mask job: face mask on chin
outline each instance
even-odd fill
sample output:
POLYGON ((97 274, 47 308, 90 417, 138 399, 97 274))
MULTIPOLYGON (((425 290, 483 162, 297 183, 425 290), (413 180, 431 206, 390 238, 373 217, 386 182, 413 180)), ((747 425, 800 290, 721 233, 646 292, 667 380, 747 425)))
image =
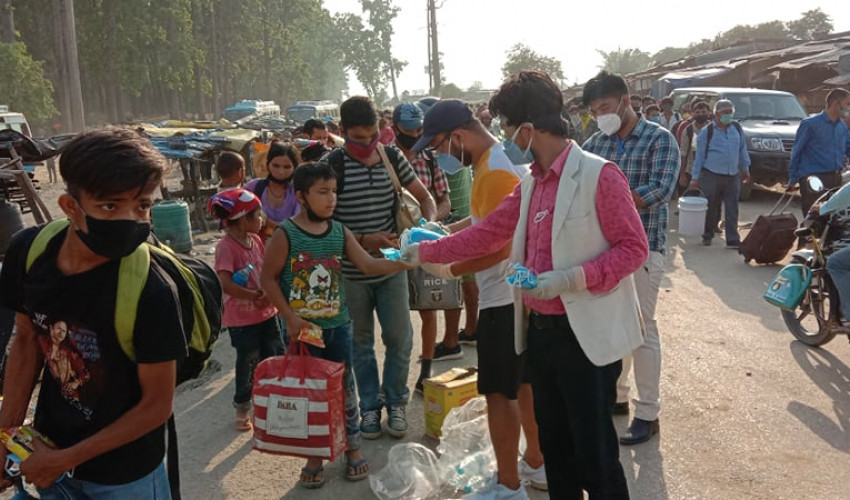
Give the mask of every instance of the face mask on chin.
POLYGON ((531 144, 533 140, 533 136, 530 140, 526 150, 522 150, 515 142, 516 137, 524 124, 521 124, 514 133, 510 139, 504 141, 503 148, 506 155, 514 165, 523 165, 531 163, 534 161, 533 153, 531 150, 531 144))
POLYGON ((324 217, 319 215, 312 210, 309 204, 305 199, 303 206, 307 215, 308 219, 312 222, 324 222, 332 218, 330 217, 324 217))
POLYGON ((622 124, 622 119, 619 114, 620 109, 622 105, 622 101, 620 101, 619 105, 614 113, 608 113, 597 116, 597 124, 599 128, 605 135, 610 136, 618 132, 622 124))
POLYGON ((110 260, 118 260, 130 254, 149 238, 151 231, 151 223, 147 221, 140 221, 123 219, 113 220, 96 219, 88 215, 77 202, 81 212, 85 215, 87 231, 83 233, 82 229, 76 229, 75 233, 82 242, 94 253, 110 260))
POLYGON ((463 160, 464 154, 463 143, 461 143, 461 159, 459 159, 452 154, 451 153, 451 148, 452 138, 449 138, 448 152, 440 152, 435 155, 435 159, 439 168, 449 174, 454 174, 460 171, 463 167, 463 160))
POLYGON ((290 182, 292 180, 291 176, 285 179, 279 179, 275 177, 270 173, 269 172, 268 179, 269 181, 279 185, 287 186, 290 182))

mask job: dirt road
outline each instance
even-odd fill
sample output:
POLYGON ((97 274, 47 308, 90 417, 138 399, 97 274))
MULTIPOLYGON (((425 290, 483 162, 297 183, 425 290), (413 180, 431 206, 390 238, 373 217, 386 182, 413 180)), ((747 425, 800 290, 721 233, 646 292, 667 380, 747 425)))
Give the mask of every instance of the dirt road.
MULTIPOLYGON (((777 311, 760 297, 779 266, 747 266, 735 252, 723 248, 721 239, 711 247, 701 246, 699 237, 681 238, 676 232, 677 219, 672 216, 667 271, 660 294, 657 314, 663 349, 661 436, 643 445, 621 449, 621 460, 626 470, 633 500, 803 499, 836 500, 850 498, 850 346, 842 336, 818 351, 794 342, 777 311)), ((327 484, 318 491, 305 491, 295 486, 302 460, 265 455, 252 451, 249 436, 233 430, 231 406, 234 354, 225 336, 213 356, 223 369, 194 389, 181 391, 174 406, 178 424, 184 498, 209 500, 238 499, 373 499, 368 482, 348 483, 344 479, 341 463, 326 466, 327 484)), ((776 194, 758 191, 741 207, 742 223, 750 222, 776 202, 776 194)), ((386 436, 376 441, 365 441, 364 452, 376 471, 385 465, 387 450, 398 441, 386 436)), ((408 412, 411 428, 407 439, 434 445, 423 437, 422 398, 413 396, 408 412)), ((436 364, 436 371, 476 363, 474 349, 467 348, 465 359, 436 364)), ((412 364, 409 385, 413 388, 419 365, 412 364)), ((629 423, 625 417, 616 417, 620 431, 629 423)), ((416 335, 413 358, 418 357, 420 344, 416 335)), ((547 498, 544 494, 532 493, 532 498, 547 498)), ((414 330, 418 332, 418 317, 414 316, 414 330)))

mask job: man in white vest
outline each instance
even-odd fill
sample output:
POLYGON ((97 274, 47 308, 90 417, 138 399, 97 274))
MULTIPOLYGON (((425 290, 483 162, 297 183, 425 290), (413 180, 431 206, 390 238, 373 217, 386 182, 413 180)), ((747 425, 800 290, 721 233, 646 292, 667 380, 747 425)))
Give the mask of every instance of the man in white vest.
POLYGON ((512 240, 511 262, 521 264, 537 273, 538 283, 534 289, 515 289, 515 349, 519 354, 528 348, 534 403, 551 498, 580 500, 585 490, 591 500, 630 498, 625 476, 619 461, 619 446, 612 415, 622 358, 642 343, 642 322, 632 275, 648 257, 648 243, 625 177, 616 165, 585 152, 568 138, 560 113, 564 102, 557 86, 546 73, 525 70, 504 83, 490 104, 491 113, 499 116, 511 144, 533 157, 531 172, 504 201, 479 224, 442 239, 409 247, 404 256, 412 262, 451 262, 476 258, 496 251, 512 240))

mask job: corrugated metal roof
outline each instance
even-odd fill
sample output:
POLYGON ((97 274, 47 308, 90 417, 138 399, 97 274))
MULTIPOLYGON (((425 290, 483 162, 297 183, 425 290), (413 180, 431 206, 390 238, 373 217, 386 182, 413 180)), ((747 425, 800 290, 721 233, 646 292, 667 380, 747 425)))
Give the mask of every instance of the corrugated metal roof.
POLYGON ((850 54, 850 39, 843 39, 828 45, 824 43, 821 47, 821 51, 813 54, 785 61, 771 67, 771 69, 798 69, 817 64, 828 64, 837 63, 841 55, 850 54))
POLYGON ((843 75, 839 75, 826 80, 823 82, 825 85, 836 86, 842 86, 850 84, 850 74, 845 74, 843 75))

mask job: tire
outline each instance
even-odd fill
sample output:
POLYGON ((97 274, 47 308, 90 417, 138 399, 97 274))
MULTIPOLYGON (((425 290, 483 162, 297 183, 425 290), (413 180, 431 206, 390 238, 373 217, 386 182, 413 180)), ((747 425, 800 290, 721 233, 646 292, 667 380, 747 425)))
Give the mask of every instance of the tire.
POLYGON ((753 183, 751 178, 750 182, 745 183, 741 181, 740 186, 739 201, 746 201, 750 199, 752 194, 753 187, 753 183))
MULTIPOLYGON (((835 336, 835 332, 826 328, 826 324, 834 305, 832 300, 830 283, 822 272, 814 272, 812 283, 807 290, 803 299, 794 311, 780 310, 787 328, 797 340, 809 346, 818 347, 830 342, 835 336)), ((794 258, 791 262, 805 264, 800 259, 794 258)))

